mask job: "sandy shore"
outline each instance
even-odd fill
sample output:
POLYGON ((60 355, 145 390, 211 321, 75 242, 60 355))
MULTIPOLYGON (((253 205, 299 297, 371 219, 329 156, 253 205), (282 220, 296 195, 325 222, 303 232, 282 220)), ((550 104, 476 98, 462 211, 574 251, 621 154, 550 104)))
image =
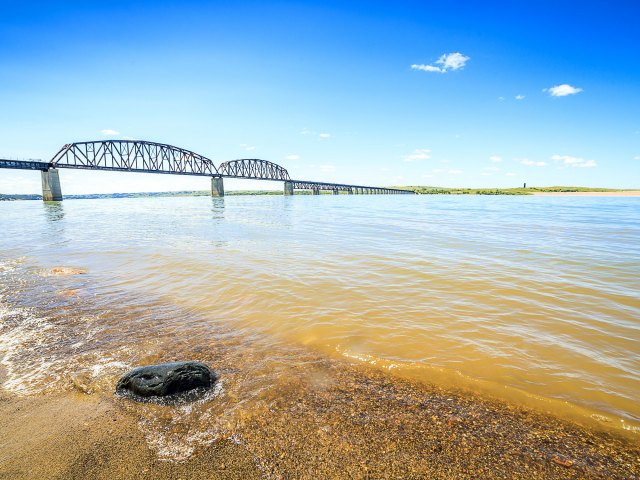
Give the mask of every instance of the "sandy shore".
POLYGON ((261 399, 236 426, 233 434, 196 450, 186 461, 160 461, 145 439, 137 410, 127 406, 126 401, 107 393, 88 395, 76 392, 26 397, 4 394, 0 398, 0 479, 138 479, 365 478, 457 479, 462 478, 608 478, 638 478, 640 474, 640 447, 631 439, 588 429, 547 415, 467 393, 404 381, 362 366, 328 360, 320 362, 312 373, 302 377, 294 375, 281 386, 274 397, 261 399))
POLYGON ((540 196, 602 196, 625 197, 635 197, 640 196, 640 190, 638 191, 625 191, 603 192, 534 192, 533 195, 540 196))

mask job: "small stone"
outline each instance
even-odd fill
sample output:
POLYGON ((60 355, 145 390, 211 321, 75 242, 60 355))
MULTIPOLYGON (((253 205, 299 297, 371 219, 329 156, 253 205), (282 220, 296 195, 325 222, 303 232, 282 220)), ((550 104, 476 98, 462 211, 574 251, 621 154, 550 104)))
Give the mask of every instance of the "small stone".
POLYGON ((557 464, 567 467, 569 467, 573 466, 575 462, 574 461, 562 456, 557 455, 553 455, 552 457, 552 461, 557 464))
POLYGON ((139 397, 167 397, 200 388, 205 389, 211 388, 217 380, 217 374, 206 365, 199 362, 187 361, 189 362, 178 362, 147 366, 137 368, 125 374, 118 382, 116 388, 116 394, 132 394, 139 397))
POLYGON ((77 275, 86 274, 87 272, 85 269, 69 267, 53 267, 49 272, 50 275, 62 276, 73 275, 77 275))

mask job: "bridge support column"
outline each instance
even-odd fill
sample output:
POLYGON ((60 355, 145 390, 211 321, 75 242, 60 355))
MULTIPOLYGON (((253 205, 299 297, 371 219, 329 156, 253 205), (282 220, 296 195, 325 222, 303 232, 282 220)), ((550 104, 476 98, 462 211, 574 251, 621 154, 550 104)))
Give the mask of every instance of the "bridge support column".
POLYGON ((340 193, 340 191, 336 189, 336 190, 333 191, 334 196, 335 195, 339 195, 340 193))
POLYGON ((320 189, 318 188, 313 188, 312 190, 312 194, 315 195, 320 195, 320 189))
POLYGON ((214 197, 224 197, 224 187, 223 178, 221 177, 212 177, 211 182, 211 196, 214 197))
POLYGON ((59 177, 58 170, 51 168, 46 171, 41 171, 42 187, 42 193, 43 201, 63 201, 59 177))
POLYGON ((289 196, 294 195, 293 183, 290 181, 285 181, 284 184, 284 194, 285 196, 289 196))
POLYGON ((354 193, 353 190, 353 188, 349 188, 348 190, 348 194, 351 195, 354 193))

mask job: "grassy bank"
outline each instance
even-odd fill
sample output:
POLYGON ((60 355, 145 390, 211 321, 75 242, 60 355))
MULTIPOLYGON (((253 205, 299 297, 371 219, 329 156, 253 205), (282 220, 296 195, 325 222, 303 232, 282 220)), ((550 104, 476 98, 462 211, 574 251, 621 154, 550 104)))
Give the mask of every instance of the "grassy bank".
POLYGON ((451 188, 427 186, 399 186, 395 188, 412 190, 420 194, 441 194, 462 195, 466 194, 473 195, 531 195, 538 192, 546 192, 550 193, 557 192, 611 192, 624 191, 619 189, 594 188, 588 187, 556 186, 546 187, 516 188, 451 188))

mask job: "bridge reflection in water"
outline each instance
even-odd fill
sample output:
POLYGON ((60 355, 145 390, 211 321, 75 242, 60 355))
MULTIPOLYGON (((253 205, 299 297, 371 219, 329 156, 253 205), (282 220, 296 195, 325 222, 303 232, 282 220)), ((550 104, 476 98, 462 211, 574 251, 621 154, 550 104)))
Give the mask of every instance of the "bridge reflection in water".
POLYGON ((284 182, 284 195, 293 195, 295 190, 311 190, 315 195, 323 191, 332 191, 335 195, 344 192, 350 194, 414 194, 414 191, 380 187, 330 183, 291 179, 287 170, 281 166, 266 160, 256 159, 242 159, 223 162, 217 167, 212 160, 194 152, 174 146, 154 142, 134 140, 107 140, 72 143, 64 145, 49 162, 30 160, 0 160, 0 168, 40 170, 42 178, 43 201, 61 201, 62 197, 58 169, 64 168, 150 173, 204 176, 211 177, 211 196, 224 196, 224 187, 223 178, 234 178, 279 181, 284 182))

